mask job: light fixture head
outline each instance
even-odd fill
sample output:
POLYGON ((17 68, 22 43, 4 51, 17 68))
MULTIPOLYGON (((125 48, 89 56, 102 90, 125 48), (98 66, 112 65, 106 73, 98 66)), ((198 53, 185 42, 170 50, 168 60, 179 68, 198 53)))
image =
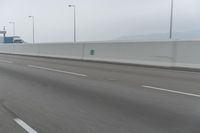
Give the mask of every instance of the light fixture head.
POLYGON ((68 5, 68 7, 75 7, 75 5, 68 5))

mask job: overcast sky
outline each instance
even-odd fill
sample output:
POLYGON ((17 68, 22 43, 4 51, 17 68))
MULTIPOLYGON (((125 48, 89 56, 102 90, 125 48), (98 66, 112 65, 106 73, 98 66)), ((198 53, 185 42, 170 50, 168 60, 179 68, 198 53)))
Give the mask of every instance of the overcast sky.
MULTIPOLYGON (((54 42, 73 41, 73 9, 66 6, 69 4, 75 4, 77 7, 77 41, 91 41, 112 40, 124 36, 132 36, 140 34, 163 33, 167 33, 169 30, 170 6, 170 0, 0 0, 0 30, 5 26, 8 33, 7 35, 12 35, 12 25, 7 23, 10 21, 16 21, 16 34, 21 36, 26 42, 31 42, 32 38, 32 20, 27 16, 34 15, 35 17, 36 42, 54 42)), ((198 0, 174 0, 175 7, 174 16, 174 31, 181 32, 195 31, 200 30, 200 7, 199 9, 200 1, 198 0)))

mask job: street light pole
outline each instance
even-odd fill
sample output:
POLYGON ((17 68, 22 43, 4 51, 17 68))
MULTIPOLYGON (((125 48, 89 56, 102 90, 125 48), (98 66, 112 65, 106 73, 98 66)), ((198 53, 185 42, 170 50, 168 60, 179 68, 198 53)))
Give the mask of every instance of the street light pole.
POLYGON ((32 18, 32 22, 33 34, 33 45, 35 42, 35 21, 34 16, 29 16, 29 18, 32 18))
POLYGON ((15 22, 10 22, 8 23, 13 25, 13 36, 15 36, 15 22))
POLYGON ((69 7, 73 7, 74 11, 74 44, 76 44, 76 6, 74 5, 68 5, 69 7))
POLYGON ((171 10, 170 23, 170 32, 169 39, 172 39, 173 33, 173 19, 174 5, 174 0, 171 0, 171 10))

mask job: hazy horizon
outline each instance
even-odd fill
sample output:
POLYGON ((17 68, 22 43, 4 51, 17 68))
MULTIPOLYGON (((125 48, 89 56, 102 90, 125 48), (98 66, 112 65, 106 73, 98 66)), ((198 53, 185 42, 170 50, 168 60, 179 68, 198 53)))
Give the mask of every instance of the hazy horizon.
MULTIPOLYGON (((33 15, 35 18, 36 42, 58 42, 73 41, 73 9, 68 7, 69 4, 75 4, 77 8, 77 41, 96 41, 111 40, 122 37, 153 34, 158 33, 169 33, 170 4, 171 0, 167 0, 163 1, 159 0, 110 0, 109 1, 103 0, 83 0, 85 1, 77 0, 73 1, 57 0, 28 0, 30 1, 22 0, 0 0, 0 12, 1 16, 0 29, 1 31, 5 25, 9 36, 12 35, 12 25, 7 22, 12 21, 16 22, 16 34, 22 37, 27 42, 32 42, 32 20, 27 16, 33 15)), ((179 33, 185 33, 195 31, 200 31, 200 8, 199 10, 200 1, 196 0, 174 0, 174 32, 179 33)), ((168 37, 166 34, 166 40, 168 37)))

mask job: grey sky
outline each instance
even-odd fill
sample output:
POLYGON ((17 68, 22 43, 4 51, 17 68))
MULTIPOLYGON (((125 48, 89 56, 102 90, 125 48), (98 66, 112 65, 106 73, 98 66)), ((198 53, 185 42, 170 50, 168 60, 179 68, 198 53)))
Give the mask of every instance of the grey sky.
MULTIPOLYGON (((0 28, 6 26, 9 35, 12 35, 12 25, 8 24, 9 21, 16 21, 16 34, 21 36, 26 41, 31 42, 32 37, 31 20, 27 17, 30 15, 34 15, 36 24, 36 42, 67 41, 73 41, 73 9, 66 6, 69 4, 75 4, 77 7, 77 37, 78 41, 86 41, 111 40, 123 36, 130 36, 139 34, 164 33, 169 31, 170 4, 170 0, 0 0, 0 28)), ((174 31, 179 32, 183 32, 200 30, 200 7, 199 9, 200 1, 198 0, 175 0, 175 8, 174 31)))

